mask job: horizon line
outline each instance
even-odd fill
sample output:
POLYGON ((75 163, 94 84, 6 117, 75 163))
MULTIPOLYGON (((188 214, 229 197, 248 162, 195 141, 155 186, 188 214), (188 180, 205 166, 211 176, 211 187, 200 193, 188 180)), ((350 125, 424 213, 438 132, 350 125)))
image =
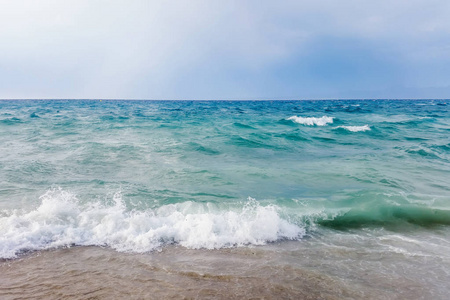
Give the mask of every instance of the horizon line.
POLYGON ((335 100, 340 101, 354 101, 361 100, 365 101, 386 100, 450 100, 450 98, 315 98, 307 99, 309 98, 299 99, 275 99, 240 99, 236 98, 232 99, 157 99, 123 98, 0 98, 0 101, 19 101, 23 100, 32 101, 54 101, 67 100, 78 101, 82 100, 87 101, 331 101, 335 100))

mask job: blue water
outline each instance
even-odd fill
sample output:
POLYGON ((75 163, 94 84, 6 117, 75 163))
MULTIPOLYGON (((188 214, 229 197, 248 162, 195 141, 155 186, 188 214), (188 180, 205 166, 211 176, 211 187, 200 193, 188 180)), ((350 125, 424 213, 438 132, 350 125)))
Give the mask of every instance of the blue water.
POLYGON ((405 233, 417 230, 424 232, 446 232, 450 221, 450 106, 449 100, 255 101, 178 101, 23 100, 0 102, 0 257, 11 258, 28 251, 75 245, 98 245, 111 247, 120 251, 146 252, 172 244, 196 249, 256 245, 285 240, 301 240, 310 237, 348 232, 389 231, 405 233))

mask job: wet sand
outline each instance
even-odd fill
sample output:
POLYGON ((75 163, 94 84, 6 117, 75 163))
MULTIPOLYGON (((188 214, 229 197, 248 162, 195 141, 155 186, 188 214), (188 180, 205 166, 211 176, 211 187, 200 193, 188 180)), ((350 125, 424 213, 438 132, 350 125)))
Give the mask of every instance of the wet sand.
POLYGON ((397 261, 402 257, 394 253, 385 253, 378 258, 362 251, 356 252, 351 249, 328 248, 323 246, 313 247, 307 242, 285 242, 258 247, 211 250, 191 250, 177 246, 166 247, 160 251, 142 254, 117 252, 109 248, 95 247, 75 247, 30 253, 18 259, 0 261, 0 299, 189 299, 390 299, 444 299, 448 286, 440 291, 430 286, 420 273, 416 278, 399 265, 389 266, 391 260, 397 261))
POLYGON ((335 299, 341 296, 358 296, 353 291, 341 285, 334 279, 316 272, 295 268, 289 265, 273 266, 270 261, 277 260, 268 253, 263 253, 257 249, 238 249, 211 251, 196 251, 177 248, 167 249, 160 253, 138 254, 126 254, 99 247, 76 247, 69 249, 62 249, 35 253, 26 258, 2 263, 1 268, 0 298, 5 299, 35 298, 58 299, 62 298, 85 299, 129 298, 136 299, 160 299, 164 298, 183 299, 197 298, 234 299, 266 298, 271 299, 335 299))

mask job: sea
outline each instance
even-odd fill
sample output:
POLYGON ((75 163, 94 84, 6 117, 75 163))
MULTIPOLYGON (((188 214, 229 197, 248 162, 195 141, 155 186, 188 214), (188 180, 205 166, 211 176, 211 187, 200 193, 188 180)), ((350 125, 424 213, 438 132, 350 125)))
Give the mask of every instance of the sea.
POLYGON ((135 100, 0 100, 0 298, 91 299, 251 299, 448 299, 450 292, 450 100, 335 100, 301 101, 136 101, 135 100))

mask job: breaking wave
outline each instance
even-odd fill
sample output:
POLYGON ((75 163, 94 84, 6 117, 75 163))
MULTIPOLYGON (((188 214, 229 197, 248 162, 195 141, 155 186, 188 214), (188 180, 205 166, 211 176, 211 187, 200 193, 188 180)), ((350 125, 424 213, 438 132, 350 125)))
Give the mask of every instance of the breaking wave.
POLYGON ((329 117, 325 116, 319 118, 313 117, 306 117, 292 116, 287 119, 296 123, 304 125, 313 126, 315 125, 320 126, 325 126, 325 125, 333 123, 333 117, 329 117))
POLYGON ((369 131, 372 129, 367 125, 363 125, 365 126, 339 126, 335 128, 337 129, 341 128, 347 130, 351 132, 360 132, 369 131))
POLYGON ((74 195, 59 189, 52 189, 40 197, 41 205, 36 209, 27 213, 13 212, 7 213, 0 217, 0 258, 13 258, 23 252, 76 245, 86 246, 91 245, 108 246, 119 251, 147 252, 168 244, 176 243, 188 248, 198 249, 202 248, 211 249, 247 245, 260 245, 282 239, 300 239, 305 233, 304 229, 281 218, 275 205, 262 206, 255 200, 251 198, 239 209, 222 211, 201 203, 187 202, 162 206, 156 210, 136 211, 127 210, 120 194, 114 195, 114 204, 109 206, 99 203, 81 205, 74 195))

